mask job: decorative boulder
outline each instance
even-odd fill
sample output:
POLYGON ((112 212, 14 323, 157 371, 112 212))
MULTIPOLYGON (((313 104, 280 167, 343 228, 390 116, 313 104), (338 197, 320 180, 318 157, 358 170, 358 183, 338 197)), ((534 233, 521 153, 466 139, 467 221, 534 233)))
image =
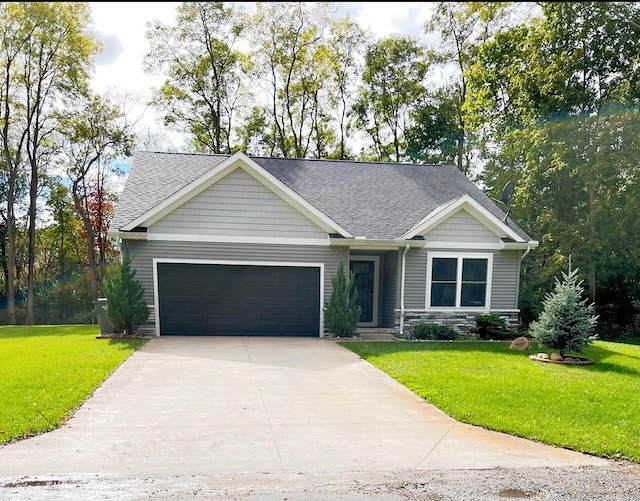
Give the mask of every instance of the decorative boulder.
POLYGON ((523 351, 528 350, 531 348, 531 344, 527 337, 521 336, 522 337, 518 337, 512 341, 509 347, 510 350, 516 350, 523 351))
POLYGON ((558 353, 551 353, 550 358, 550 360, 555 361, 562 361, 564 357, 558 353))

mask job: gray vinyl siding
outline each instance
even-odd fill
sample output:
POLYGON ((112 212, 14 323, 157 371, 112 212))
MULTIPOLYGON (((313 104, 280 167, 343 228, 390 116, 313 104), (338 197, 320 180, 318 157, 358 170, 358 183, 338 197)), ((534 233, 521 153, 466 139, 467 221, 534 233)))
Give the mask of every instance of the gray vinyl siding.
POLYGON ((410 249, 406 257, 405 295, 405 309, 424 309, 426 300, 426 281, 427 259, 427 253, 426 249, 410 249))
POLYGON ((238 168, 149 227, 149 233, 188 234, 226 236, 239 236, 301 238, 327 238, 327 233, 274 193, 242 169, 238 168))
POLYGON ((384 254, 384 266, 381 275, 383 277, 382 281, 384 285, 382 292, 382 298, 383 306, 381 324, 382 327, 393 327, 395 323, 395 309, 399 307, 399 282, 398 255, 398 251, 389 251, 384 254))
POLYGON ((491 293, 491 309, 518 309, 518 297, 520 266, 520 251, 501 251, 494 253, 493 258, 492 288, 491 293))
POLYGON ((495 233, 487 228, 465 210, 460 210, 448 218, 425 235, 425 239, 429 242, 462 242, 489 243, 493 244, 498 243, 499 240, 495 233))
POLYGON ((172 242, 131 240, 126 242, 129 255, 132 259, 132 266, 136 271, 136 278, 142 283, 145 293, 144 298, 148 305, 154 305, 153 259, 167 259, 181 261, 196 260, 219 261, 250 261, 304 263, 324 263, 324 300, 329 301, 332 289, 331 277, 337 272, 340 261, 347 262, 347 249, 334 247, 249 244, 244 245, 221 243, 189 242, 172 242))

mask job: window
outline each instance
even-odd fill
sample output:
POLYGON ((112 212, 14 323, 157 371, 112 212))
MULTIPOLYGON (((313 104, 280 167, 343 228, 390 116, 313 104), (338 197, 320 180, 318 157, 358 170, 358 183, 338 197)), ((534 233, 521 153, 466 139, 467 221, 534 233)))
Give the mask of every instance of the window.
POLYGON ((457 258, 434 258, 432 264, 431 299, 431 306, 456 306, 457 288, 457 258))
POLYGON ((488 307, 490 267, 490 256, 447 256, 435 254, 430 259, 430 268, 428 290, 428 306, 434 308, 442 307, 449 308, 483 308, 488 307))

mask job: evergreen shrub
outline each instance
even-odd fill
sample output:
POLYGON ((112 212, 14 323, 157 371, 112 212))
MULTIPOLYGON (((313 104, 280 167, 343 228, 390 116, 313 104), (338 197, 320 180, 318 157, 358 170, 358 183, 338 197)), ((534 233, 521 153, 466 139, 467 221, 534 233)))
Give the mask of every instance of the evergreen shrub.
POLYGON ((132 334, 137 326, 144 324, 149 316, 149 309, 143 299, 144 290, 141 283, 135 277, 136 271, 131 268, 129 259, 124 259, 120 266, 113 269, 106 275, 103 284, 104 294, 107 299, 106 312, 115 329, 121 330, 128 334, 132 334))
POLYGON ((358 293, 357 288, 354 283, 355 277, 352 272, 348 280, 345 274, 343 262, 340 262, 337 272, 332 278, 333 291, 329 302, 325 304, 324 314, 325 327, 332 335, 343 337, 350 337, 354 336, 361 314, 361 307, 356 304, 358 293))
POLYGON ((588 299, 582 297, 584 290, 582 286, 582 281, 578 282, 577 277, 578 269, 566 273, 562 272, 562 282, 556 277, 554 290, 546 295, 543 304, 543 310, 536 321, 532 322, 530 329, 530 334, 541 347, 556 350, 563 356, 568 352, 581 353, 584 348, 594 341, 597 337, 594 333, 598 317, 594 313, 594 305, 587 303, 588 299))
POLYGON ((504 319, 496 315, 487 314, 489 315, 480 315, 475 318, 476 325, 479 338, 483 340, 502 340, 514 337, 515 332, 507 328, 505 319, 504 319))
POLYGON ((453 329, 445 325, 428 323, 422 323, 416 325, 413 329, 412 338, 422 340, 455 340, 457 337, 457 332, 453 329))

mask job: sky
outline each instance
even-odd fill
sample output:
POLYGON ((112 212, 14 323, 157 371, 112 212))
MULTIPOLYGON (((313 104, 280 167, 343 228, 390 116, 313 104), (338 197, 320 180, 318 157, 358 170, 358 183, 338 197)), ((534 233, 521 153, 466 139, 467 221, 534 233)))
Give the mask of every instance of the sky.
MULTIPOLYGON (((160 86, 163 78, 145 74, 142 68, 143 57, 148 50, 148 43, 145 36, 147 22, 158 20, 165 24, 173 24, 178 2, 89 2, 92 11, 93 27, 103 43, 105 50, 97 57, 92 87, 95 92, 102 94, 108 93, 138 97, 141 103, 151 96, 151 90, 160 86)), ((414 35, 420 38, 424 37, 422 26, 429 16, 429 12, 433 5, 427 2, 337 2, 339 13, 343 15, 349 14, 363 29, 368 29, 379 38, 394 34, 414 35)), ((135 119, 139 118, 151 128, 159 127, 157 117, 151 110, 138 105, 130 110, 135 119)), ((254 2, 233 2, 249 12, 253 11, 254 2)), ((174 135, 174 142, 179 140, 174 135)))

